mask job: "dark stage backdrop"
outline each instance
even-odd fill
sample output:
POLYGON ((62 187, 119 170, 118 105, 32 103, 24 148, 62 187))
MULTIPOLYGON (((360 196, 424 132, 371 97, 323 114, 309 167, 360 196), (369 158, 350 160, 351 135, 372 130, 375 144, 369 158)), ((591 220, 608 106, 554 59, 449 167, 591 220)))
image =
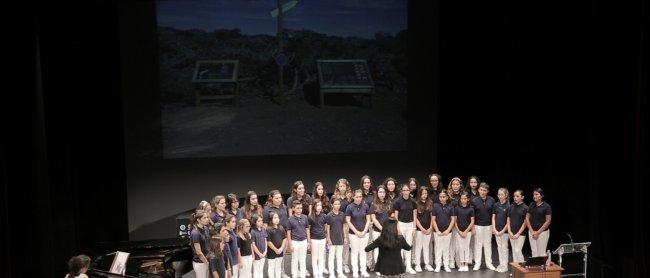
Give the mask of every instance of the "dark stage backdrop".
MULTIPOLYGON (((155 15, 147 2, 127 3, 141 8, 130 9, 111 1, 57 1, 8 3, 3 21, 8 30, 9 88, 0 95, 0 277, 63 277, 67 258, 82 252, 95 255, 94 242, 129 240, 128 193, 133 189, 127 179, 142 178, 142 184, 158 195, 155 182, 169 176, 165 186, 181 188, 174 193, 195 206, 194 197, 183 190, 188 184, 207 185, 206 196, 229 188, 229 183, 212 188, 211 181, 225 171, 235 172, 225 179, 232 182, 237 173, 245 172, 248 186, 264 179, 259 173, 270 176, 268 184, 281 186, 300 178, 310 183, 316 178, 331 183, 336 176, 347 176, 354 184, 359 174, 409 176, 422 177, 431 170, 439 170, 446 182, 453 176, 478 175, 494 187, 524 188, 529 198, 532 186, 543 186, 555 211, 550 247, 569 240, 563 233, 570 232, 576 241, 592 241, 589 277, 647 277, 647 227, 642 226, 649 203, 640 201, 647 195, 647 154, 648 33, 641 26, 648 26, 645 1, 599 1, 570 2, 536 1, 529 2, 495 1, 480 3, 440 3, 439 10, 428 1, 412 1, 409 7, 409 30, 414 32, 409 66, 408 147, 406 154, 378 157, 319 156, 223 159, 219 160, 183 160, 177 165, 162 165, 158 160, 137 160, 127 154, 142 141, 124 141, 125 136, 137 136, 157 127, 129 116, 128 110, 141 108, 146 113, 160 109, 137 102, 123 102, 124 94, 151 95, 157 80, 146 67, 155 62, 155 36, 137 36, 138 32, 150 30, 155 15), (149 62, 123 65, 124 61, 144 53, 149 62), (124 15, 143 18, 142 22, 122 21, 124 15), (138 73, 146 82, 133 82, 138 73), (143 169, 137 176, 129 169, 143 169), (371 161, 368 168, 361 166, 364 161, 371 161), (126 25, 131 32, 121 32, 126 25)), ((142 201, 158 207, 156 198, 142 201)))

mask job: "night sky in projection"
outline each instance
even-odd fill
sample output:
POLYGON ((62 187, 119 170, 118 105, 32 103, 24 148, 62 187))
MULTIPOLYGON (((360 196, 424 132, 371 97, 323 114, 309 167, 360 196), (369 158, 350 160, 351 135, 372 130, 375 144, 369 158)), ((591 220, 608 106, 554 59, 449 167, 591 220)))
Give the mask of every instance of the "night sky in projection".
MULTIPOLYGON (((407 29, 407 0, 302 0, 285 14, 284 23, 284 28, 297 30, 306 29, 333 36, 373 38, 376 32, 382 32, 394 35, 398 32, 407 29)), ((243 34, 252 35, 262 34, 275 35, 277 20, 270 15, 271 10, 275 9, 277 4, 276 0, 157 0, 157 17, 159 26, 176 28, 181 30, 200 29, 207 31, 212 31, 216 29, 240 29, 243 34)), ((290 0, 282 0, 283 4, 290 0)))

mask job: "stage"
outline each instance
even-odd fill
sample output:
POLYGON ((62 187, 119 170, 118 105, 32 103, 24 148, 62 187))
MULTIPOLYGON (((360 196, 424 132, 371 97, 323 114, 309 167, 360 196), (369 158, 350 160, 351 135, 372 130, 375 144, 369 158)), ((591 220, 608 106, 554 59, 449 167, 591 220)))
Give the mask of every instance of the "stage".
MULTIPOLYGON (((406 274, 406 277, 420 278, 427 277, 444 277, 467 278, 493 278, 510 277, 510 271, 503 273, 501 273, 487 269, 484 264, 479 271, 473 271, 471 267, 469 271, 465 272, 460 272, 455 269, 448 273, 447 274, 442 267, 440 273, 424 271, 415 274, 406 274)), ((291 255, 287 255, 283 261, 285 269, 285 272, 290 272, 291 266, 291 260, 290 262, 291 255)), ((495 268, 498 264, 498 255, 495 242, 492 246, 493 255, 492 256, 495 268)), ((311 258, 308 254, 307 261, 307 271, 311 274, 311 258)), ((183 278, 196 278, 194 271, 191 271, 183 276, 183 278)), ((267 270, 267 264, 265 264, 264 273, 264 277, 268 277, 267 270)), ((370 273, 370 278, 378 277, 375 273, 370 273)), ((351 278, 353 274, 349 273, 345 277, 351 278)), ((530 254, 523 253, 525 256, 529 256, 530 254)), ((328 278, 327 274, 323 277, 328 278)))

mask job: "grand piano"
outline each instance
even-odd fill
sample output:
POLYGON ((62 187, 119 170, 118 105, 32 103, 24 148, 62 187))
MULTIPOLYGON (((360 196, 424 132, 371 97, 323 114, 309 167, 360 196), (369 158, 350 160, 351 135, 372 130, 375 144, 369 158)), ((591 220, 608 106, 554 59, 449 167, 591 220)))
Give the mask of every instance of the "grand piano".
POLYGON ((139 277, 180 277, 191 270, 191 262, 192 254, 188 238, 171 238, 166 239, 139 241, 133 241, 113 243, 98 243, 96 247, 100 255, 94 258, 91 266, 87 274, 90 278, 139 277), (113 274, 108 272, 115 257, 115 251, 120 251, 130 253, 126 266, 125 275, 113 274))

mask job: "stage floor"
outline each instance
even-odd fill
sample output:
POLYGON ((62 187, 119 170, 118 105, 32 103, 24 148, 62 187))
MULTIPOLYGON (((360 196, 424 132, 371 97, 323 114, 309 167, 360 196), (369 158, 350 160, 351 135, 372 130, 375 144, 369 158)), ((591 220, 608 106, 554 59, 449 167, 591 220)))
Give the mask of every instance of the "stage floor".
MULTIPOLYGON (((495 278, 510 277, 510 271, 503 273, 501 273, 487 269, 484 264, 479 271, 473 271, 470 264, 470 270, 466 272, 460 272, 455 269, 448 273, 441 269, 440 273, 424 271, 416 274, 406 274, 406 277, 420 278, 427 277, 443 277, 466 278, 495 278)), ((498 265, 498 255, 495 242, 492 243, 492 255, 493 263, 495 267, 498 265)), ((291 255, 286 255, 284 262, 285 271, 290 273, 291 265, 291 255)), ((307 271, 311 273, 311 258, 309 254, 307 257, 307 271)), ((184 278, 196 278, 194 271, 191 271, 182 277, 184 278)), ((265 263, 264 272, 264 277, 268 277, 267 272, 267 266, 265 263)), ((373 273, 370 273, 370 278, 379 277, 373 273)), ((345 274, 348 278, 352 278, 352 274, 345 274)), ((525 257, 531 254, 524 253, 525 257)), ((324 274, 325 278, 330 277, 324 274)))

